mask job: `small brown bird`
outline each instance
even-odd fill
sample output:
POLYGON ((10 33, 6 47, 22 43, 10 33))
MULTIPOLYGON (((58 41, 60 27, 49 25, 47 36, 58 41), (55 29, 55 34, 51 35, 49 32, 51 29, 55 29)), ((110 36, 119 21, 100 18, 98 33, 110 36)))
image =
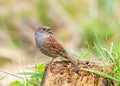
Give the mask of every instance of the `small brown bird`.
POLYGON ((38 27, 40 28, 36 29, 35 33, 35 37, 37 49, 38 47, 40 51, 46 55, 50 57, 52 57, 52 59, 50 63, 51 65, 54 61, 54 59, 60 56, 61 56, 69 60, 75 67, 75 69, 76 67, 78 71, 78 67, 73 59, 71 58, 70 57, 66 51, 60 43, 57 42, 59 41, 56 41, 52 34, 53 34, 52 29, 48 27, 38 27))

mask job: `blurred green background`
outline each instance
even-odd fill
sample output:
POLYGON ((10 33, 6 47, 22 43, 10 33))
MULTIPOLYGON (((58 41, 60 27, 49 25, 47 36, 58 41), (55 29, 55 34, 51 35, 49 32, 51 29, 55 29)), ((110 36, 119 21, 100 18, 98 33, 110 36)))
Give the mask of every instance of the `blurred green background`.
MULTIPOLYGON (((34 65, 45 60, 51 58, 43 58, 46 56, 42 56, 36 48, 35 46, 34 35, 34 30, 41 25, 46 26, 52 27, 54 30, 55 36, 63 45, 69 49, 73 50, 80 51, 80 49, 87 51, 88 47, 91 48, 93 47, 95 42, 96 44, 99 40, 99 42, 102 46, 107 47, 111 43, 117 43, 117 42, 120 38, 120 1, 118 0, 0 0, 0 69, 7 71, 13 72, 16 71, 23 70, 23 68, 29 65, 34 65)), ((3 84, 2 80, 0 83, 3 84)))

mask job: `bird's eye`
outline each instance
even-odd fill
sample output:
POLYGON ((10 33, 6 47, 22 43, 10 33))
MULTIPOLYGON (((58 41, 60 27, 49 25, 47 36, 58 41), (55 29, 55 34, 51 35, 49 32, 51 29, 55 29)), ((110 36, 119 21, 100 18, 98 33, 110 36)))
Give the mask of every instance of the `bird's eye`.
POLYGON ((43 28, 44 31, 47 29, 43 28))

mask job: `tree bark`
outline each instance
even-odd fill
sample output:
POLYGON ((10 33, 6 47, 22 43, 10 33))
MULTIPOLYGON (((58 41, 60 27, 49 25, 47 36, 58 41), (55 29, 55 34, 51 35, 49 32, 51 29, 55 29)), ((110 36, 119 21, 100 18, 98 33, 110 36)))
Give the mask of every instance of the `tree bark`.
POLYGON ((41 85, 42 86, 117 86, 117 84, 113 82, 114 81, 108 79, 105 77, 101 76, 89 71, 86 71, 92 68, 93 68, 102 72, 106 72, 106 70, 104 69, 102 61, 89 61, 85 60, 84 62, 83 60, 78 62, 78 66, 81 68, 87 69, 87 70, 84 70, 80 69, 80 71, 78 72, 75 71, 74 67, 70 62, 64 61, 58 61, 54 62, 51 66, 48 67, 47 65, 45 72, 41 85))

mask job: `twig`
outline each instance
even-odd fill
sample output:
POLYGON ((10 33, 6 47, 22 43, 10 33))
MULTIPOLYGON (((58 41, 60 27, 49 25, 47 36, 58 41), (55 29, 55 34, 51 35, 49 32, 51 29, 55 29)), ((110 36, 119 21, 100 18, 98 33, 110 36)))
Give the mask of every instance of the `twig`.
POLYGON ((18 78, 23 79, 23 78, 18 76, 14 74, 13 74, 0 70, 0 72, 5 73, 5 74, 13 76, 18 78))
MULTIPOLYGON (((0 70, 0 72, 5 73, 5 74, 13 76, 24 80, 25 79, 21 77, 14 74, 13 74, 0 70)), ((35 86, 39 86, 39 84, 33 82, 28 80, 27 78, 26 81, 27 81, 35 85, 35 86)))

